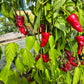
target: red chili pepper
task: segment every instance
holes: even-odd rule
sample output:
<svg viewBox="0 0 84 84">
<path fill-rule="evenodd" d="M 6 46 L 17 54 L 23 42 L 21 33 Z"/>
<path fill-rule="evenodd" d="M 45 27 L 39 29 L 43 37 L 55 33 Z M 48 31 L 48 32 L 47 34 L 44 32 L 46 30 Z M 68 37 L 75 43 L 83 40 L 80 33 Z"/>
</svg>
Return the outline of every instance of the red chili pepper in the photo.
<svg viewBox="0 0 84 84">
<path fill-rule="evenodd" d="M 42 57 L 44 62 L 47 63 L 49 60 L 50 62 L 49 54 L 44 54 L 46 55 L 41 54 Z"/>
<path fill-rule="evenodd" d="M 68 62 L 65 63 L 67 64 L 63 63 L 63 68 L 61 68 L 62 71 L 67 72 L 67 70 L 68 70 L 72 69 L 70 67 L 70 63 Z"/>
<path fill-rule="evenodd" d="M 24 26 L 20 27 L 19 28 L 20 32 L 24 34 L 25 36 L 26 34 Z"/>
<path fill-rule="evenodd" d="M 77 65 L 72 61 L 69 62 L 74 66 L 77 67 Z"/>
<path fill-rule="evenodd" d="M 47 33 L 43 32 L 42 35 L 42 42 L 40 47 L 43 47 L 47 44 L 50 34 L 51 33 Z"/>
<path fill-rule="evenodd" d="M 84 62 L 82 60 L 81 64 L 84 65 Z"/>
<path fill-rule="evenodd" d="M 74 14 L 72 14 L 66 18 L 66 20 L 69 24 L 70 23 L 71 26 L 79 32 L 83 32 L 82 28 L 78 20 L 77 15 L 73 13 Z"/>
<path fill-rule="evenodd" d="M 71 61 L 75 58 L 71 57 L 67 59 L 69 60 L 70 61 Z"/>
<path fill-rule="evenodd" d="M 64 49 L 66 54 L 67 54 L 68 57 L 71 57 L 71 52 L 68 50 Z"/>
<path fill-rule="evenodd" d="M 24 34 L 25 36 L 26 34 L 26 33 L 25 29 L 23 25 L 24 21 L 24 17 L 22 16 L 16 16 L 17 26 L 18 24 L 20 32 Z"/>
<path fill-rule="evenodd" d="M 76 39 L 78 43 L 78 54 L 81 54 L 83 48 L 84 42 L 84 36 L 76 36 Z"/>
<path fill-rule="evenodd" d="M 76 67 L 77 66 L 72 60 L 75 58 L 71 57 L 71 52 L 65 49 L 65 53 L 67 54 L 69 62 L 74 66 Z"/>
<path fill-rule="evenodd" d="M 68 62 L 66 62 L 67 71 L 68 70 L 72 69 L 70 67 L 70 63 Z"/>
<path fill-rule="evenodd" d="M 42 30 L 42 32 L 45 32 L 46 28 L 45 24 L 41 24 L 40 26 Z"/>
<path fill-rule="evenodd" d="M 68 69 L 64 68 L 59 69 L 63 71 L 66 72 L 68 71 L 66 70 Z"/>
<path fill-rule="evenodd" d="M 24 17 L 22 16 L 16 16 L 16 18 L 17 24 L 21 24 L 19 23 L 23 24 L 24 22 Z"/>
<path fill-rule="evenodd" d="M 36 61 L 39 61 L 37 60 L 41 57 L 36 56 Z"/>
</svg>

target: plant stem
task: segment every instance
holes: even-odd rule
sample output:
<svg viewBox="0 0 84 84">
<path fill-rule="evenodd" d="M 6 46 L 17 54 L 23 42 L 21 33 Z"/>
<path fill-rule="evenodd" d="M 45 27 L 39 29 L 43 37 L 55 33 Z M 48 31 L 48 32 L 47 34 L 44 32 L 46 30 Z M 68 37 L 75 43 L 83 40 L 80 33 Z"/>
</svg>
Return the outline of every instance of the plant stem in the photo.
<svg viewBox="0 0 84 84">
<path fill-rule="evenodd" d="M 26 13 L 21 4 L 20 4 L 22 8 L 22 9 L 24 12 L 27 18 L 27 20 L 31 25 L 33 29 L 34 26 L 30 20 L 29 17 L 30 16 Z"/>
<path fill-rule="evenodd" d="M 67 16 L 71 15 L 70 14 L 65 8 L 64 6 L 60 7 L 63 9 Z"/>
</svg>

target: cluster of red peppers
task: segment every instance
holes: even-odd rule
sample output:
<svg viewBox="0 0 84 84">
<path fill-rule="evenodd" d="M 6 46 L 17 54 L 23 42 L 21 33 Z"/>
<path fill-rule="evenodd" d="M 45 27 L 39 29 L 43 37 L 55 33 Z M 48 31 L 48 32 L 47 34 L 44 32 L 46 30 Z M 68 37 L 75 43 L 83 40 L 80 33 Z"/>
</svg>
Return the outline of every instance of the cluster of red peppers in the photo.
<svg viewBox="0 0 84 84">
<path fill-rule="evenodd" d="M 47 44 L 50 34 L 51 33 L 45 32 L 46 28 L 45 24 L 41 24 L 40 26 L 42 30 L 42 38 L 40 47 L 43 47 Z M 44 54 L 46 55 L 41 54 L 40 57 L 36 56 L 36 62 L 41 56 L 43 60 L 46 64 L 49 60 L 50 62 L 49 55 L 50 54 Z"/>
<path fill-rule="evenodd" d="M 77 67 L 77 66 L 73 61 L 74 58 L 71 56 L 71 52 L 65 49 L 65 53 L 67 54 L 69 62 L 66 62 L 66 64 L 63 64 L 63 68 L 61 68 L 62 71 L 67 72 L 67 70 L 68 70 L 72 69 L 70 68 L 70 64 L 73 66 Z"/>
<path fill-rule="evenodd" d="M 70 23 L 71 26 L 79 32 L 83 32 L 82 28 L 78 20 L 77 15 L 73 13 L 74 14 L 72 14 L 66 18 L 66 20 L 69 24 Z M 80 55 L 82 51 L 84 43 L 84 36 L 76 36 L 76 39 L 78 43 L 78 54 Z"/>
<path fill-rule="evenodd" d="M 16 21 L 20 31 L 22 33 L 25 35 L 26 35 L 26 33 L 25 29 L 23 25 L 24 21 L 24 17 L 22 16 L 18 16 L 17 14 L 16 19 Z"/>
<path fill-rule="evenodd" d="M 36 56 L 36 60 L 37 62 L 39 58 L 42 57 L 43 61 L 46 63 L 52 59 L 49 58 L 49 54 L 44 54 L 46 55 L 41 54 L 40 57 Z"/>
</svg>

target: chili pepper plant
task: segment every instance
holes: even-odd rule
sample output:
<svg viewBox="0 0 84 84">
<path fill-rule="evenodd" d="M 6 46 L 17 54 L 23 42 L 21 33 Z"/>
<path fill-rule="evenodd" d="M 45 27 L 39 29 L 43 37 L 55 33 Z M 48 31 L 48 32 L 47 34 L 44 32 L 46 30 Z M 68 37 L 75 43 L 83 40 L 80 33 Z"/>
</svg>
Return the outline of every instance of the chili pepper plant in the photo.
<svg viewBox="0 0 84 84">
<path fill-rule="evenodd" d="M 5 47 L 5 52 L 6 64 L 2 70 L 0 72 L 0 81 L 1 81 L 5 84 L 79 84 L 84 84 L 84 46 L 84 20 L 84 0 L 32 0 L 30 1 L 35 2 L 35 5 L 31 5 L 29 8 L 34 16 L 34 22 L 31 22 L 28 15 L 24 9 L 22 5 L 20 0 L 14 1 L 16 0 L 2 0 L 4 1 L 0 3 L 1 8 L 0 10 L 3 15 L 9 19 L 15 22 L 15 26 L 17 23 L 17 26 L 22 34 L 24 34 L 26 38 L 25 39 L 25 48 L 21 48 L 20 50 L 18 44 L 14 43 L 10 43 L 6 45 L 4 45 Z M 22 10 L 27 18 L 28 22 L 30 22 L 33 32 L 30 34 L 32 35 L 27 34 L 28 31 L 25 24 L 25 17 L 20 14 L 18 15 L 16 11 L 17 11 L 20 6 L 22 9 Z M 0 46 L 0 58 L 2 58 L 2 50 Z M 15 66 L 15 69 L 12 69 L 11 66 L 12 62 Z M 27 0 L 27 4 L 29 4 L 30 0 Z M 38 33 L 36 36 L 35 31 L 38 31 Z M 8 11 L 11 15 L 12 16 L 8 17 L 9 16 Z M 39 32 L 40 28 L 43 31 Z M 31 51 L 33 48 L 33 53 L 31 53 Z M 5 13 L 4 11 L 5 9 Z"/>
</svg>

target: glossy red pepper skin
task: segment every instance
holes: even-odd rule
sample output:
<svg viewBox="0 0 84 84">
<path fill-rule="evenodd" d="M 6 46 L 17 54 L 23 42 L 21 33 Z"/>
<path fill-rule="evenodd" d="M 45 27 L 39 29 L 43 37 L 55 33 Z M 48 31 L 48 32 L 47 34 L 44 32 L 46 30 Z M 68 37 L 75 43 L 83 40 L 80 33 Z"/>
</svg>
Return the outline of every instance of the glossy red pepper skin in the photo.
<svg viewBox="0 0 84 84">
<path fill-rule="evenodd" d="M 46 55 L 41 54 L 41 58 L 42 57 L 44 62 L 47 63 L 49 60 L 50 62 L 49 54 L 44 54 Z"/>
<path fill-rule="evenodd" d="M 40 26 L 42 30 L 42 32 L 45 32 L 46 28 L 45 24 L 41 24 Z"/>
<path fill-rule="evenodd" d="M 23 25 L 24 21 L 24 17 L 22 16 L 16 16 L 17 26 L 18 24 L 20 32 L 24 34 L 25 36 L 26 34 L 26 33 L 25 29 Z"/>
<path fill-rule="evenodd" d="M 70 67 L 70 63 L 68 62 L 66 62 L 67 71 L 68 70 L 72 69 Z"/>
<path fill-rule="evenodd" d="M 23 24 L 24 22 L 24 17 L 22 16 L 16 16 L 17 23 L 19 23 Z"/>
<path fill-rule="evenodd" d="M 76 14 L 72 13 L 74 14 L 69 15 L 66 19 L 67 22 L 70 23 L 71 26 L 79 32 L 83 32 L 82 28 L 80 24 Z"/>
<path fill-rule="evenodd" d="M 76 36 L 76 39 L 78 43 L 78 54 L 81 54 L 83 48 L 84 42 L 84 36 Z"/>
<path fill-rule="evenodd" d="M 47 44 L 50 34 L 51 33 L 47 33 L 43 32 L 42 35 L 42 39 L 41 46 L 39 47 L 43 47 Z"/>
</svg>

